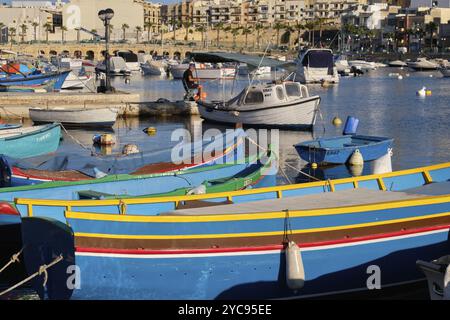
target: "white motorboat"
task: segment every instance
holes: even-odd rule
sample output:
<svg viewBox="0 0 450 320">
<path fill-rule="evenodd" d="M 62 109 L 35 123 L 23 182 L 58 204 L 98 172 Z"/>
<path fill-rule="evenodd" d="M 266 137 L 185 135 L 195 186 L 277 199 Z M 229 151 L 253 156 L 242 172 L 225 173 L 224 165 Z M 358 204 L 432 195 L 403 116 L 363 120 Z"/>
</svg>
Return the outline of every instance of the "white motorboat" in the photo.
<svg viewBox="0 0 450 320">
<path fill-rule="evenodd" d="M 247 76 L 251 74 L 253 74 L 256 76 L 260 76 L 271 75 L 271 72 L 272 70 L 270 66 L 263 66 L 258 68 L 251 72 L 250 71 L 248 65 L 244 63 L 240 63 L 238 67 L 238 75 L 243 76 Z"/>
<path fill-rule="evenodd" d="M 200 79 L 231 79 L 235 78 L 236 72 L 236 68 L 224 67 L 220 64 L 216 65 L 209 63 L 195 63 L 194 77 Z M 182 63 L 184 64 L 172 65 L 170 67 L 170 72 L 174 79 L 182 79 L 185 71 L 189 68 L 189 63 Z"/>
<path fill-rule="evenodd" d="M 360 70 L 364 71 L 368 71 L 377 69 L 377 67 L 376 63 L 362 60 L 350 60 L 352 61 L 348 61 L 350 67 L 354 67 Z"/>
<path fill-rule="evenodd" d="M 420 260 L 416 262 L 417 265 L 422 271 L 425 275 L 427 279 L 430 297 L 431 300 L 450 300 L 450 256 L 445 256 L 431 262 L 425 261 Z"/>
<path fill-rule="evenodd" d="M 315 124 L 319 110 L 320 96 L 310 96 L 307 87 L 296 82 L 285 82 L 274 82 L 265 84 L 261 83 L 250 87 L 246 87 L 241 93 L 227 102 L 219 101 L 206 102 L 201 100 L 197 102 L 198 108 L 202 118 L 211 121 L 223 123 L 234 124 L 240 123 L 252 126 L 285 128 L 288 129 L 311 129 Z"/>
<path fill-rule="evenodd" d="M 34 123 L 52 123 L 56 122 L 61 123 L 66 126 L 87 127 L 111 127 L 115 124 L 119 110 L 114 108 L 75 109 L 53 108 L 30 108 L 29 111 L 30 117 Z"/>
<path fill-rule="evenodd" d="M 339 55 L 335 60 L 335 66 L 337 70 L 337 72 L 341 75 L 346 75 L 350 74 L 351 70 L 351 68 L 348 62 L 347 57 L 348 56 L 343 55 Z"/>
<path fill-rule="evenodd" d="M 121 57 L 125 62 L 128 69 L 132 72 L 140 72 L 141 70 L 141 64 L 139 61 L 138 55 L 134 53 L 131 51 L 117 51 L 115 56 Z"/>
<path fill-rule="evenodd" d="M 112 56 L 114 57 L 110 57 L 110 75 L 117 76 L 127 76 L 131 75 L 131 71 L 126 64 L 125 60 L 123 58 L 116 56 Z M 99 62 L 99 63 L 96 67 L 97 72 L 98 72 L 106 73 L 106 66 L 105 61 L 101 61 L 103 62 Z"/>
<path fill-rule="evenodd" d="M 425 58 L 417 58 L 417 60 L 415 61 L 408 62 L 407 65 L 408 67 L 417 71 L 423 71 L 434 70 L 438 69 L 439 65 L 436 63 Z"/>
<path fill-rule="evenodd" d="M 309 49 L 305 52 L 300 54 L 299 58 L 297 61 L 297 80 L 302 83 L 321 83 L 325 82 L 330 83 L 339 83 L 339 77 L 337 69 L 334 65 L 333 52 L 329 49 Z"/>
<path fill-rule="evenodd" d="M 403 61 L 399 60 L 394 60 L 396 61 L 392 61 L 388 63 L 388 66 L 391 67 L 406 67 L 407 65 L 407 63 Z"/>
</svg>

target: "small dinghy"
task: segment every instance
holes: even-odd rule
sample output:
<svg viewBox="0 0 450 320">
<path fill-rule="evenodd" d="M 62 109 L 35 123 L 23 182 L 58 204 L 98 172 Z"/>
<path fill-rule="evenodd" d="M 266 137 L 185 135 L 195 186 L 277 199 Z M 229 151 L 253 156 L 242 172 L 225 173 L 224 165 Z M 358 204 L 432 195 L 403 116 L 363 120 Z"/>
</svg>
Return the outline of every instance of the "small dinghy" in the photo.
<svg viewBox="0 0 450 320">
<path fill-rule="evenodd" d="M 364 161 L 372 161 L 380 158 L 387 154 L 392 147 L 393 139 L 382 137 L 355 135 L 346 135 L 335 137 L 317 139 L 300 143 L 294 146 L 296 150 L 302 159 L 310 163 L 331 164 L 343 164 L 347 163 L 354 153 L 359 149 Z"/>
<path fill-rule="evenodd" d="M 75 109 L 53 108 L 49 109 L 35 108 L 29 108 L 30 117 L 34 123 L 51 123 L 56 122 L 61 123 L 65 126 L 80 127 L 111 127 L 115 124 L 118 114 L 118 110 L 114 108 L 79 109 Z"/>
<path fill-rule="evenodd" d="M 319 110 L 320 96 L 310 96 L 307 87 L 296 82 L 285 81 L 275 82 L 255 85 L 246 87 L 241 93 L 227 102 L 219 101 L 206 102 L 200 100 L 197 102 L 199 111 L 203 119 L 211 121 L 232 124 L 241 123 L 245 125 L 265 127 L 273 127 L 291 129 L 311 129 L 315 124 Z"/>
</svg>

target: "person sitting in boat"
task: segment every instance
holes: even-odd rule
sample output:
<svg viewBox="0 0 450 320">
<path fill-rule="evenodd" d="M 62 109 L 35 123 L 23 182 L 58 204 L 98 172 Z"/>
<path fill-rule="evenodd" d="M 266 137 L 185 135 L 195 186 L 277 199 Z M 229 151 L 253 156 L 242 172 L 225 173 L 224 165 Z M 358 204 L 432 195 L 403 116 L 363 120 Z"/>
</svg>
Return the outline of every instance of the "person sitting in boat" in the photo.
<svg viewBox="0 0 450 320">
<path fill-rule="evenodd" d="M 184 98 L 186 100 L 194 100 L 195 92 L 196 89 L 199 89 L 198 79 L 193 77 L 193 75 L 195 71 L 195 64 L 191 62 L 188 69 L 184 72 L 183 77 L 183 84 L 185 91 L 186 89 L 186 94 Z"/>
</svg>

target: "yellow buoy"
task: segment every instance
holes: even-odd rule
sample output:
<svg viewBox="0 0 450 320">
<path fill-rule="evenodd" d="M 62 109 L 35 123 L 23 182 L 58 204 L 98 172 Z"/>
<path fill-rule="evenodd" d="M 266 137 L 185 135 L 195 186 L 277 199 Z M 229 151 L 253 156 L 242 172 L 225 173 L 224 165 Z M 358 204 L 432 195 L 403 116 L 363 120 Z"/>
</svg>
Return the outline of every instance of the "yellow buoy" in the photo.
<svg viewBox="0 0 450 320">
<path fill-rule="evenodd" d="M 150 127 L 143 130 L 143 131 L 149 135 L 155 135 L 157 131 L 158 130 L 154 127 Z"/>
<path fill-rule="evenodd" d="M 432 95 L 432 91 L 430 90 L 426 90 L 426 96 L 431 96 Z"/>
<path fill-rule="evenodd" d="M 349 164 L 353 166 L 363 166 L 364 164 L 364 160 L 362 155 L 359 150 L 360 149 L 356 149 L 354 153 L 352 155 L 349 160 Z"/>
<path fill-rule="evenodd" d="M 335 117 L 332 122 L 333 125 L 336 126 L 340 126 L 342 125 L 342 121 L 339 117 Z"/>
<path fill-rule="evenodd" d="M 316 163 L 312 163 L 311 166 L 312 169 L 317 169 L 318 168 L 318 164 Z"/>
</svg>

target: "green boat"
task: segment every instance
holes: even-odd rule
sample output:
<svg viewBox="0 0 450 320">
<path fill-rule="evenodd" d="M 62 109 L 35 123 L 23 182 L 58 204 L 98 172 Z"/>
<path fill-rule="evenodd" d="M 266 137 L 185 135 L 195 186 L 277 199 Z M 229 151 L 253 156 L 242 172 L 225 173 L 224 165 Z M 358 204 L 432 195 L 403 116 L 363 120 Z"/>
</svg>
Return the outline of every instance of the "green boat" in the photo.
<svg viewBox="0 0 450 320">
<path fill-rule="evenodd" d="M 79 191 L 78 194 L 80 200 L 104 200 L 119 199 L 142 198 L 154 198 L 163 197 L 182 196 L 194 194 L 207 194 L 242 190 L 253 187 L 267 175 L 268 175 L 277 163 L 277 158 L 275 153 L 269 151 L 267 155 L 267 159 L 264 163 L 259 160 L 256 163 L 249 166 L 242 171 L 230 177 L 204 181 L 202 184 L 196 187 L 187 187 L 179 188 L 170 192 L 168 192 L 136 196 L 122 195 L 117 195 L 87 190 L 89 191 Z"/>
</svg>

